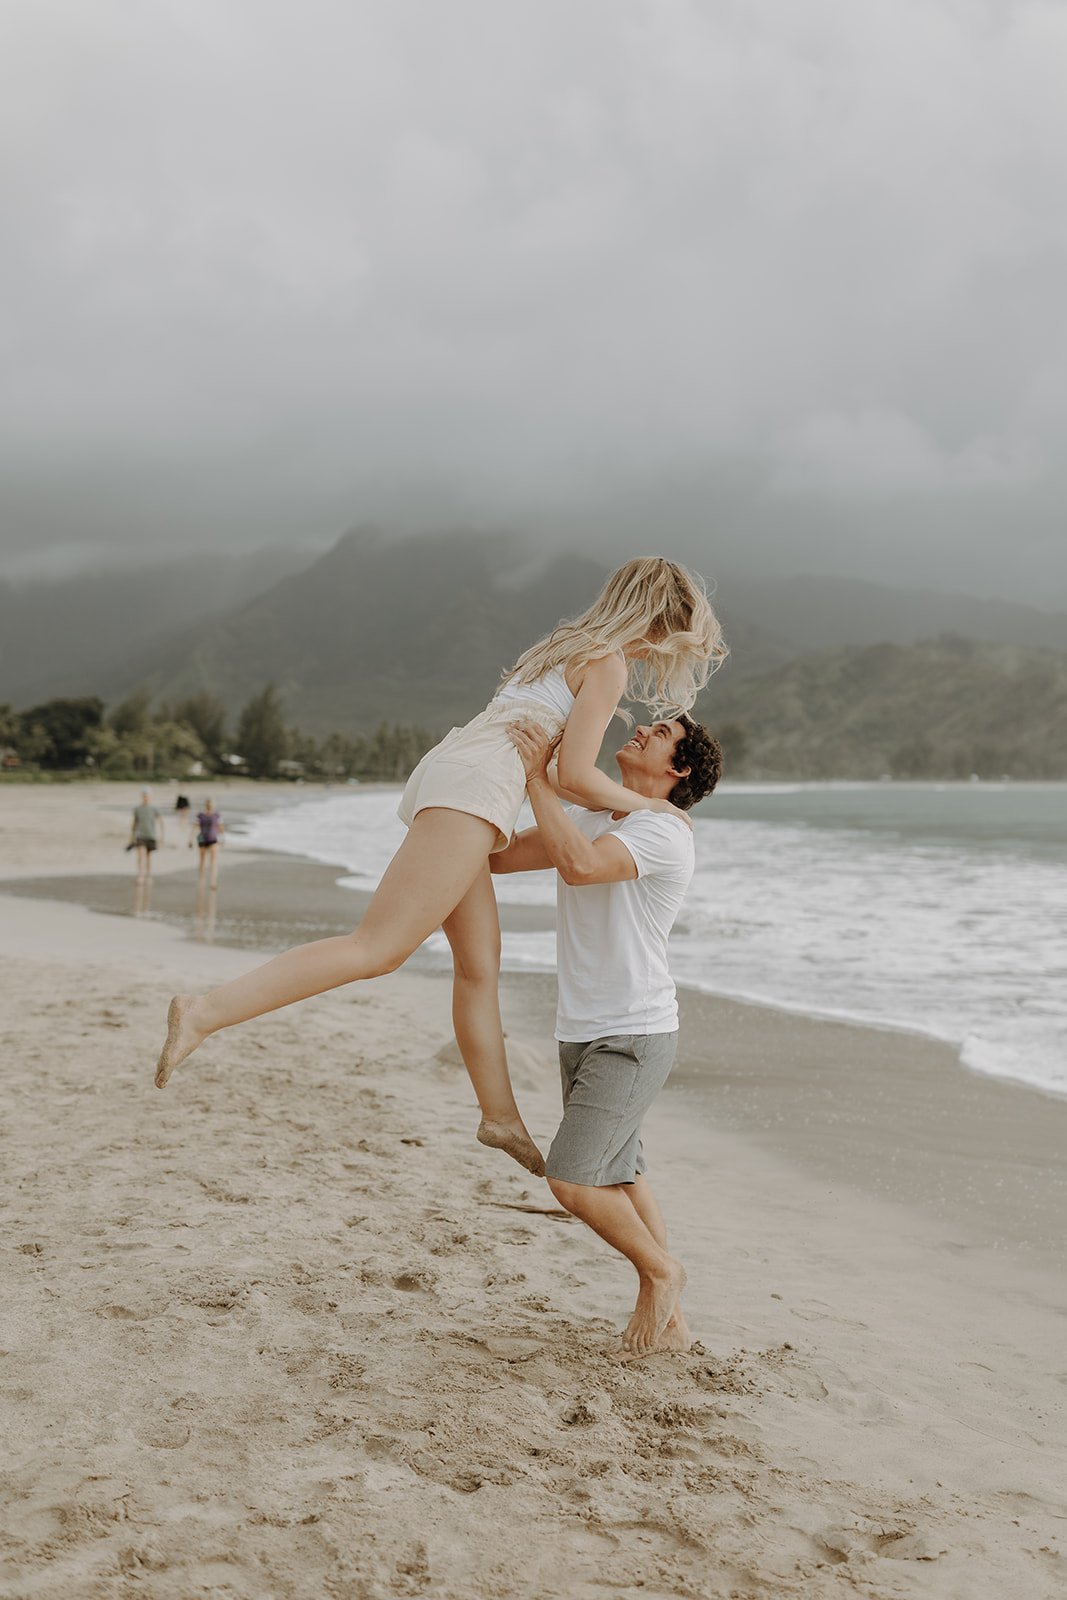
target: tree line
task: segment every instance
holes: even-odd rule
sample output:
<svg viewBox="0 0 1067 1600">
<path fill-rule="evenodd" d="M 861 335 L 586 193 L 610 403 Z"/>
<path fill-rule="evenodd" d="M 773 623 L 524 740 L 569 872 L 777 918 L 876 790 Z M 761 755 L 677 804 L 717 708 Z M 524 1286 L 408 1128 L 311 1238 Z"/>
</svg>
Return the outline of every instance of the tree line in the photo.
<svg viewBox="0 0 1067 1600">
<path fill-rule="evenodd" d="M 208 690 L 153 709 L 149 692 L 139 691 L 109 711 L 99 697 L 54 699 L 20 712 L 0 703 L 0 747 L 6 766 L 41 772 L 74 772 L 122 779 L 183 777 L 199 764 L 205 773 L 226 774 L 242 772 L 256 778 L 305 775 L 324 778 L 353 777 L 366 781 L 404 780 L 434 740 L 428 730 L 412 725 L 382 723 L 372 736 L 350 736 L 336 731 L 321 739 L 286 724 L 281 699 L 273 683 L 246 701 L 231 731 L 223 703 Z"/>
</svg>

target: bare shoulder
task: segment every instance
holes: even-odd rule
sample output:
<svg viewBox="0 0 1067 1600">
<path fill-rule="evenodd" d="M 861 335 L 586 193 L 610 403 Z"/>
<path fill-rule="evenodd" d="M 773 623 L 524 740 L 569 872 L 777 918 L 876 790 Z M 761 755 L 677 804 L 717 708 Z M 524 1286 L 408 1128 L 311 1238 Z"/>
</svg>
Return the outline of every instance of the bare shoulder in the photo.
<svg viewBox="0 0 1067 1600">
<path fill-rule="evenodd" d="M 605 692 L 613 692 L 616 698 L 621 695 L 627 681 L 627 666 L 621 651 L 614 651 L 606 655 L 596 657 L 580 665 L 569 662 L 563 672 L 570 691 L 577 697 L 582 690 L 587 688 Z"/>
</svg>

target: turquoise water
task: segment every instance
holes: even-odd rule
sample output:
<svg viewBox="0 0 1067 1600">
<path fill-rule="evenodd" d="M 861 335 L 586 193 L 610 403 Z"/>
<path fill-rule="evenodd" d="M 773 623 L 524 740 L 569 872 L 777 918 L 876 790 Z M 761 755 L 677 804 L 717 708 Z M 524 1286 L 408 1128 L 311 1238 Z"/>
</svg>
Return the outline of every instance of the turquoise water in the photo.
<svg viewBox="0 0 1067 1600">
<path fill-rule="evenodd" d="M 724 785 L 715 795 L 695 809 L 695 815 L 712 819 L 751 821 L 791 826 L 852 830 L 892 836 L 903 842 L 926 840 L 1067 863 L 1067 783 L 892 783 L 872 784 L 780 785 Z"/>
<path fill-rule="evenodd" d="M 851 1019 L 928 1032 L 954 1044 L 968 1067 L 1067 1094 L 1067 784 L 885 784 L 727 785 L 695 812 L 697 869 L 671 944 L 674 975 L 684 985 L 810 1014 Z M 405 832 L 395 816 L 396 794 L 351 790 L 252 820 L 248 837 L 256 846 L 300 852 L 346 869 L 352 887 L 373 888 Z M 554 935 L 548 931 L 505 934 L 503 960 L 509 967 L 551 970 L 555 964 Z M 497 879 L 500 901 L 552 905 L 555 877 L 547 872 Z M 446 962 L 448 949 L 439 934 L 426 948 Z"/>
</svg>

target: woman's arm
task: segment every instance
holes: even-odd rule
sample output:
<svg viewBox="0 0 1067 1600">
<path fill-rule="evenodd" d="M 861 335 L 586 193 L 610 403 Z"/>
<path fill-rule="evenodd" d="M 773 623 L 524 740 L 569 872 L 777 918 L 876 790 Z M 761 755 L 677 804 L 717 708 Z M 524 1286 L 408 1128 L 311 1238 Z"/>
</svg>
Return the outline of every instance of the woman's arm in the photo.
<svg viewBox="0 0 1067 1600">
<path fill-rule="evenodd" d="M 585 806 L 579 796 L 563 788 L 558 777 L 558 772 L 554 759 L 546 771 L 546 779 L 556 795 L 562 802 L 572 804 Z"/>
<path fill-rule="evenodd" d="M 589 809 L 628 812 L 647 809 L 659 811 L 671 809 L 668 802 L 640 794 L 613 780 L 597 768 L 596 761 L 605 733 L 625 688 L 627 674 L 625 662 L 618 654 L 592 660 L 586 667 L 574 704 L 564 728 L 557 755 L 558 793 Z"/>
</svg>

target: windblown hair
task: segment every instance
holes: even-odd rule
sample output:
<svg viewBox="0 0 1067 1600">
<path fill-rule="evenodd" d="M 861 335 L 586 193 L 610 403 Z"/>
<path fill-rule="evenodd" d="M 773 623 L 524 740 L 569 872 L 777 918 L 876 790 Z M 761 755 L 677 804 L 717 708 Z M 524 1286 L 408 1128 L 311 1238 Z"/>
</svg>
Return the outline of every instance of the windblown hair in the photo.
<svg viewBox="0 0 1067 1600">
<path fill-rule="evenodd" d="M 723 755 L 720 743 L 701 725 L 684 715 L 679 718 L 685 731 L 675 746 L 672 763 L 676 769 L 688 766 L 689 772 L 675 784 L 668 797 L 670 803 L 686 811 L 713 792 L 723 773 Z"/>
<path fill-rule="evenodd" d="M 545 638 L 524 653 L 503 678 L 529 684 L 555 667 L 580 666 L 640 639 L 648 642 L 648 659 L 630 661 L 625 698 L 646 704 L 658 719 L 675 718 L 688 711 L 708 679 L 728 654 L 719 622 L 710 605 L 702 580 L 684 567 L 660 557 L 633 558 L 611 574 L 595 603 L 576 618 L 564 620 Z"/>
</svg>

